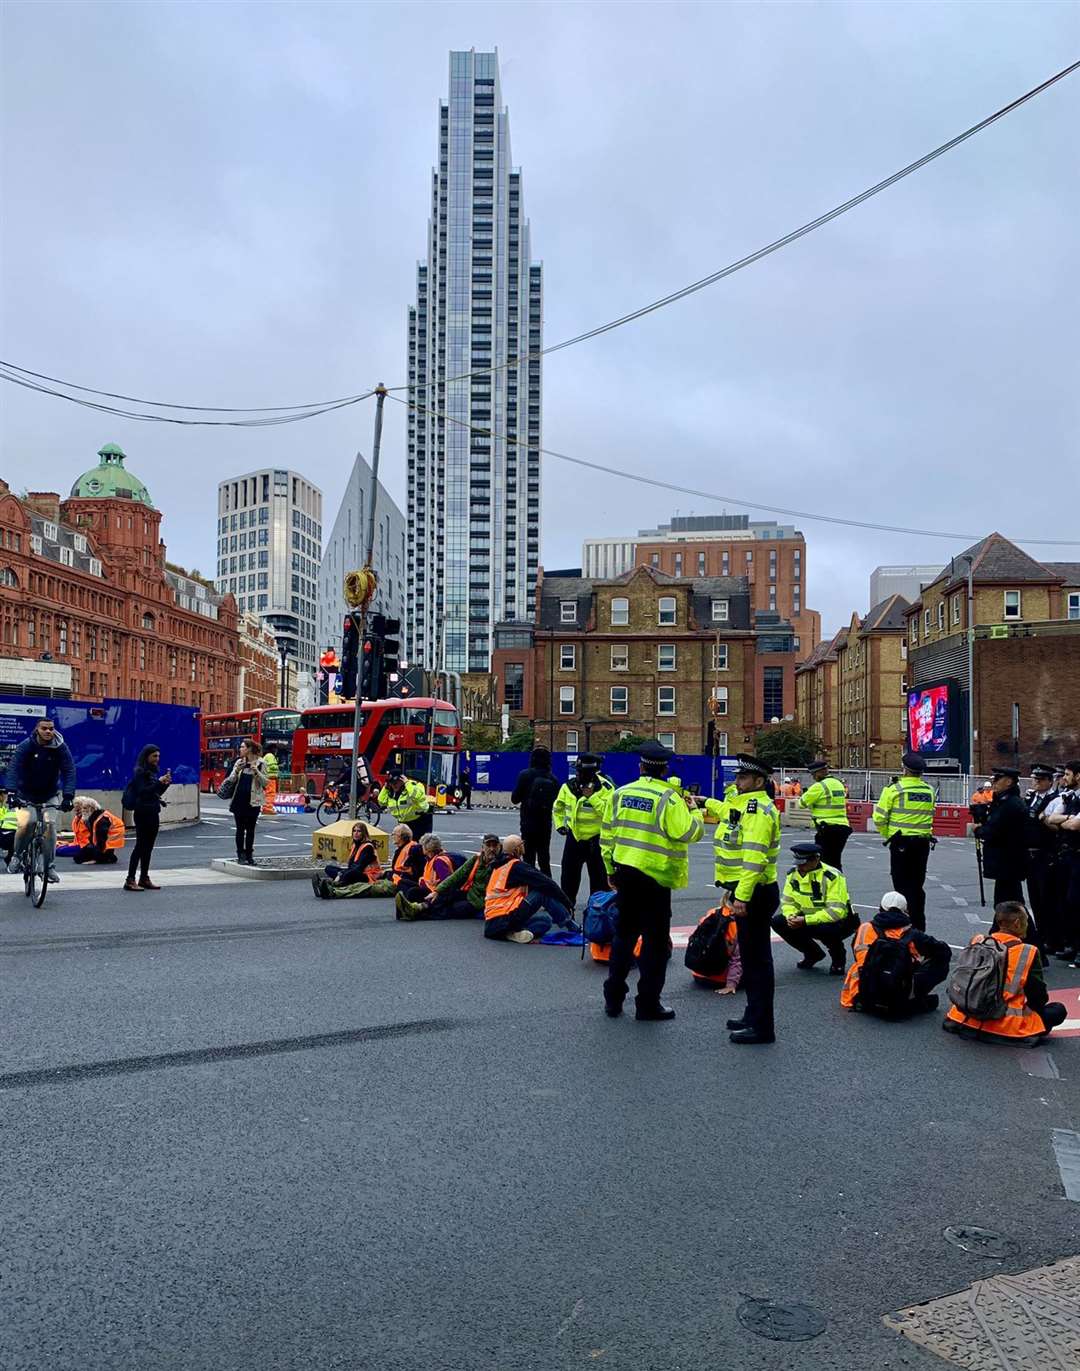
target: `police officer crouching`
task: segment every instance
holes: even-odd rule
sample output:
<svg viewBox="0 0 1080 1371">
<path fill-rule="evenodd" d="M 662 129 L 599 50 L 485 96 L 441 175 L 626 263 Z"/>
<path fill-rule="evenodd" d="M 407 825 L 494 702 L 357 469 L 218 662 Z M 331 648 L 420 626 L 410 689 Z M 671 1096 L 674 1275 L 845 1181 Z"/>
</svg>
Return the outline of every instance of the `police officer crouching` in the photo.
<svg viewBox="0 0 1080 1371">
<path fill-rule="evenodd" d="M 781 938 L 802 955 L 798 968 L 809 971 L 829 953 L 831 975 L 844 975 L 846 965 L 845 941 L 858 929 L 859 921 L 851 909 L 846 879 L 839 870 L 823 863 L 820 845 L 814 841 L 793 844 L 792 851 L 798 864 L 787 873 L 781 900 L 781 910 L 773 917 L 771 925 Z"/>
<path fill-rule="evenodd" d="M 619 1017 L 628 988 L 627 977 L 633 963 L 636 941 L 641 937 L 636 1013 L 637 1020 L 662 1021 L 675 1018 L 675 1011 L 661 1004 L 661 997 L 670 950 L 671 891 L 689 885 L 689 846 L 703 835 L 703 822 L 699 813 L 663 778 L 674 754 L 657 741 L 650 741 L 640 748 L 640 778 L 614 792 L 605 810 L 601 835 L 601 850 L 611 886 L 617 893 L 618 914 L 604 989 L 605 1010 L 609 1017 Z"/>
</svg>

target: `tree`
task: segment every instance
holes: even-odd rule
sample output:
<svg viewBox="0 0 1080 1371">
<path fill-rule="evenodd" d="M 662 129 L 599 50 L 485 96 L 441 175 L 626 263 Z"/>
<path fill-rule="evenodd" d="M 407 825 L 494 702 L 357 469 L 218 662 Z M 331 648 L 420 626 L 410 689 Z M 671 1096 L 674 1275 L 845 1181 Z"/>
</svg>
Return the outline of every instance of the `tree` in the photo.
<svg viewBox="0 0 1080 1371">
<path fill-rule="evenodd" d="M 465 750 L 473 752 L 490 752 L 496 750 L 500 747 L 500 736 L 499 731 L 496 727 L 476 721 L 469 721 L 463 731 L 463 745 Z"/>
<path fill-rule="evenodd" d="M 759 759 L 773 766 L 804 767 L 822 753 L 823 743 L 812 731 L 794 723 L 783 723 L 758 731 L 754 741 L 754 752 Z"/>
<path fill-rule="evenodd" d="M 512 731 L 505 741 L 499 745 L 499 750 L 509 752 L 529 752 L 536 746 L 535 737 L 535 732 L 532 726 L 524 726 Z"/>
<path fill-rule="evenodd" d="M 631 734 L 621 738 L 606 750 L 615 753 L 636 753 L 648 740 L 643 736 Z"/>
</svg>

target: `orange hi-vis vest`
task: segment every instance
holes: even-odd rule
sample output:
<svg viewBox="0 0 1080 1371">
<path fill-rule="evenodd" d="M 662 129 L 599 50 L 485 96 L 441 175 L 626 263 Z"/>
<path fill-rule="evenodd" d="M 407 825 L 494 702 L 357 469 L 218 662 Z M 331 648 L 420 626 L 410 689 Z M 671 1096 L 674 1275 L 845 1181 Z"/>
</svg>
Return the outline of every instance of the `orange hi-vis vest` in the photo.
<svg viewBox="0 0 1080 1371">
<path fill-rule="evenodd" d="M 706 912 L 699 921 L 699 926 L 714 913 L 725 919 L 724 940 L 729 962 L 737 946 L 738 938 L 737 923 L 727 907 L 720 907 Z M 713 975 L 692 971 L 691 975 L 697 981 L 716 985 L 722 987 L 726 985 L 728 976 L 728 970 L 726 967 L 722 973 Z"/>
<path fill-rule="evenodd" d="M 453 871 L 452 863 L 446 853 L 438 853 L 427 861 L 423 872 L 422 881 L 429 891 L 433 891 L 443 879 Z M 447 868 L 441 871 L 435 864 L 440 863 Z"/>
<path fill-rule="evenodd" d="M 512 914 L 518 909 L 525 899 L 528 892 L 525 886 L 509 888 L 507 882 L 512 868 L 516 864 L 516 860 L 510 860 L 497 867 L 490 878 L 486 891 L 484 915 L 485 921 Z"/>
<path fill-rule="evenodd" d="M 410 841 L 397 850 L 392 861 L 392 872 L 391 879 L 395 885 L 399 885 L 408 873 L 405 868 L 411 862 L 413 852 L 419 845 L 414 841 Z"/>
<path fill-rule="evenodd" d="M 994 1020 L 979 1020 L 965 1015 L 954 1005 L 950 1007 L 946 1017 L 950 1021 L 987 1034 L 1014 1040 L 1019 1040 L 1042 1036 L 1046 1031 L 1046 1026 L 1040 1014 L 1026 1004 L 1025 987 L 1027 979 L 1038 953 L 1035 947 L 1021 941 L 1013 935 L 1001 932 L 994 932 L 988 935 L 1007 949 L 1007 957 L 1004 990 L 1005 1016 Z"/>
<path fill-rule="evenodd" d="M 369 840 L 364 839 L 358 842 L 354 842 L 346 865 L 351 866 L 355 865 L 361 853 L 365 847 L 371 847 L 374 859 L 365 866 L 364 873 L 368 881 L 373 883 L 382 877 L 382 868 L 375 855 L 374 848 Z"/>
<path fill-rule="evenodd" d="M 859 973 L 870 947 L 880 935 L 870 922 L 861 924 L 857 931 L 853 944 L 854 961 L 847 973 L 840 997 L 841 1007 L 852 1008 L 858 996 L 859 990 Z M 912 928 L 910 924 L 896 929 L 887 929 L 884 935 L 898 940 L 908 934 Z M 913 958 L 918 961 L 918 955 L 912 946 L 911 950 Z"/>
<path fill-rule="evenodd" d="M 103 809 L 97 820 L 98 825 L 103 817 L 108 820 L 108 833 L 105 845 L 106 850 L 115 850 L 123 848 L 125 840 L 125 829 L 122 819 Z M 81 817 L 73 818 L 72 828 L 75 842 L 80 848 L 90 846 L 92 839 L 89 827 Z"/>
</svg>

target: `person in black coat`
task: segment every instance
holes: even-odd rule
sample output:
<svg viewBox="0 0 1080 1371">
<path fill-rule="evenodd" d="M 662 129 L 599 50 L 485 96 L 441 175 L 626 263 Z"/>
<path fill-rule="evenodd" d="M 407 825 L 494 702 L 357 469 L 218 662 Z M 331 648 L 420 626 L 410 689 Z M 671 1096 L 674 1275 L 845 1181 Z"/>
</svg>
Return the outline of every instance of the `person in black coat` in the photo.
<svg viewBox="0 0 1080 1371">
<path fill-rule="evenodd" d="M 1029 861 L 1028 846 L 1029 814 L 1020 792 L 1018 770 L 1003 767 L 993 769 L 991 790 L 993 797 L 986 820 L 974 829 L 975 837 L 983 842 L 983 866 L 985 875 L 994 879 L 993 903 L 995 907 L 1005 901 L 1023 901 L 1023 882 L 1028 873 Z"/>
<path fill-rule="evenodd" d="M 552 774 L 550 749 L 539 745 L 532 750 L 529 767 L 520 772 L 511 796 L 511 803 L 520 806 L 520 831 L 524 844 L 524 861 L 535 866 L 547 877 L 551 878 L 550 849 L 552 826 L 552 814 L 559 787 Z"/>
<path fill-rule="evenodd" d="M 124 796 L 124 805 L 133 811 L 136 840 L 130 857 L 128 874 L 123 888 L 128 891 L 161 889 L 149 878 L 149 866 L 160 823 L 160 811 L 164 802 L 162 796 L 171 783 L 171 771 L 159 775 L 160 749 L 155 744 L 146 744 L 139 754 L 133 774 Z M 135 879 L 137 867 L 139 871 L 138 884 Z"/>
</svg>

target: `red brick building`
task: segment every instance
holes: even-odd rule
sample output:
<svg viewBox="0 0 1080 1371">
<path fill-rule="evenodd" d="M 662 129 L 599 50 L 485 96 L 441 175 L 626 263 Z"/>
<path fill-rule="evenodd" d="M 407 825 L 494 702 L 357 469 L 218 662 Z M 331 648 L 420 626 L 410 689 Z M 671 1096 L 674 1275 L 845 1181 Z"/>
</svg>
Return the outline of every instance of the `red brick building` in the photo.
<svg viewBox="0 0 1080 1371">
<path fill-rule="evenodd" d="M 143 483 L 125 469 L 122 449 L 110 443 L 99 451 L 100 464 L 76 480 L 67 499 L 51 492 L 31 492 L 20 498 L 0 479 L 0 656 L 69 664 L 72 671 L 71 695 L 80 699 L 129 698 L 193 706 L 210 713 L 236 708 L 240 661 L 237 612 L 232 595 L 219 596 L 202 577 L 166 563 L 166 548 L 160 537 L 161 517 Z"/>
</svg>

